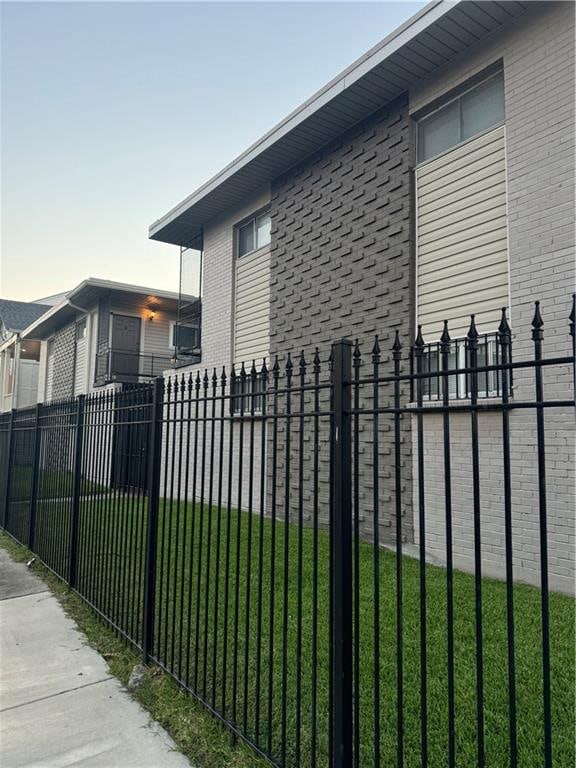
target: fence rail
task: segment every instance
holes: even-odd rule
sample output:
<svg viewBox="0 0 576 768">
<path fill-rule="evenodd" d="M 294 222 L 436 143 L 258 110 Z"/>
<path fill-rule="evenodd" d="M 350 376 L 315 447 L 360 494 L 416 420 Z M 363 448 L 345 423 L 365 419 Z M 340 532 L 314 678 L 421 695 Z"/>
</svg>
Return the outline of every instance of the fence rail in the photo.
<svg viewBox="0 0 576 768">
<path fill-rule="evenodd" d="M 427 346 L 420 332 L 410 350 L 403 349 L 399 332 L 391 350 L 340 340 L 324 360 L 318 350 L 271 364 L 182 374 L 137 387 L 101 391 L 0 416 L 0 518 L 6 532 L 29 547 L 147 661 L 159 665 L 230 730 L 274 766 L 545 766 L 569 764 L 572 722 L 562 697 L 570 695 L 570 650 L 550 643 L 571 609 L 550 593 L 547 419 L 568 430 L 574 407 L 574 308 L 569 320 L 570 354 L 544 358 L 543 323 L 537 303 L 531 331 L 532 356 L 511 355 L 512 334 L 504 311 L 498 333 L 480 337 L 473 318 L 466 340 L 451 341 L 447 324 L 438 344 Z M 515 582 L 524 525 L 537 530 L 537 590 Z M 516 494 L 514 449 L 521 444 L 523 471 L 535 485 L 532 510 Z M 487 559 L 485 550 L 500 552 L 501 582 L 486 579 Z M 568 465 L 570 440 L 555 440 L 551 451 Z M 546 397 L 548 379 L 553 380 L 555 397 Z"/>
</svg>

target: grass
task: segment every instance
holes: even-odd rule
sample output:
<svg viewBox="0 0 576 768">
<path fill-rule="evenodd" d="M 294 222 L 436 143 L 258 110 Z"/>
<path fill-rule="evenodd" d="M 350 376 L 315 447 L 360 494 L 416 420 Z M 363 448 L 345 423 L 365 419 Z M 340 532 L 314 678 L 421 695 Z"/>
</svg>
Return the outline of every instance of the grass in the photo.
<svg viewBox="0 0 576 768">
<path fill-rule="evenodd" d="M 271 752 L 279 760 L 285 743 L 287 766 L 310 764 L 314 694 L 313 669 L 317 670 L 316 689 L 317 765 L 325 765 L 328 745 L 329 595 L 328 536 L 320 531 L 317 542 L 317 603 L 313 591 L 315 541 L 312 530 L 304 527 L 300 540 L 297 527 L 236 512 L 228 514 L 206 507 L 161 502 L 158 539 L 155 657 L 203 697 L 264 747 L 269 732 Z M 115 497 L 111 502 L 92 500 L 81 509 L 79 591 L 139 642 L 142 610 L 142 559 L 146 512 L 144 500 Z M 232 748 L 229 735 L 167 675 L 154 670 L 137 696 L 169 731 L 192 760 L 204 767 L 263 765 L 246 747 Z M 542 714 L 540 592 L 520 584 L 514 586 L 519 765 L 531 768 L 542 766 Z M 505 584 L 485 579 L 483 585 L 486 765 L 502 768 L 508 764 L 508 706 Z M 476 651 L 473 576 L 454 573 L 456 716 L 457 761 L 462 767 L 476 764 Z M 446 620 L 446 571 L 430 565 L 426 566 L 429 766 L 445 768 L 447 749 Z M 553 594 L 550 599 L 552 666 L 554 764 L 561 768 L 574 765 L 574 601 L 569 597 Z M 378 668 L 382 765 L 396 765 L 396 558 L 391 552 L 380 552 L 380 664 Z M 403 579 L 403 614 L 405 766 L 420 765 L 420 630 L 419 563 L 406 557 L 401 562 Z M 373 547 L 359 544 L 360 623 L 359 649 L 360 766 L 368 768 L 374 764 L 374 612 Z M 96 646 L 106 638 L 118 648 L 117 675 L 125 680 L 136 656 L 79 603 L 90 620 Z M 59 573 L 65 573 L 66 549 L 55 536 L 43 536 L 43 558 Z M 60 531 L 67 511 L 55 505 L 45 510 L 44 532 Z M 286 701 L 286 722 L 282 717 L 282 701 Z M 313 666 L 314 636 L 317 641 Z"/>
<path fill-rule="evenodd" d="M 74 472 L 69 470 L 40 469 L 38 481 L 38 499 L 60 497 L 64 494 L 72 494 Z M 10 493 L 11 501 L 29 500 L 32 481 L 32 466 L 14 466 L 11 473 L 11 484 Z M 102 491 L 104 487 L 83 477 L 81 483 L 81 493 L 85 494 Z"/>
</svg>

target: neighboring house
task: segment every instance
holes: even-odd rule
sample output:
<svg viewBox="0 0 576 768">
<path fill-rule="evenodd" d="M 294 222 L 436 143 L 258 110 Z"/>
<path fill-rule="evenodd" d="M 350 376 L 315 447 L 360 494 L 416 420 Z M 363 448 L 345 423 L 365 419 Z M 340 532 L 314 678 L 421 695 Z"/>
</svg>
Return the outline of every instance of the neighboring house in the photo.
<svg viewBox="0 0 576 768">
<path fill-rule="evenodd" d="M 38 299 L 37 299 L 35 303 L 38 303 L 51 306 L 54 306 L 61 303 L 65 298 L 67 294 L 67 290 L 62 292 Z"/>
<path fill-rule="evenodd" d="M 325 358 L 331 342 L 342 337 L 358 338 L 367 349 L 377 332 L 386 367 L 396 328 L 407 351 L 420 324 L 427 344 L 425 362 L 433 371 L 444 320 L 449 320 L 454 362 L 462 363 L 463 344 L 472 311 L 482 335 L 481 354 L 492 361 L 501 308 L 508 307 L 515 359 L 532 355 L 530 328 L 534 299 L 542 300 L 547 355 L 569 355 L 568 317 L 574 282 L 574 4 L 565 2 L 439 2 L 431 3 L 339 75 L 214 177 L 150 227 L 150 238 L 180 246 L 182 259 L 196 248 L 202 261 L 203 349 L 200 368 L 210 369 L 319 347 Z M 564 415 L 547 415 L 548 514 L 551 585 L 557 589 L 574 590 L 573 433 Z M 539 549 L 534 416 L 515 411 L 511 416 L 516 578 L 539 583 Z M 482 533 L 484 573 L 503 574 L 501 422 L 495 413 L 481 421 Z M 439 559 L 446 555 L 441 416 L 432 407 L 438 395 L 432 382 L 425 393 L 431 408 L 425 419 L 428 552 Z M 454 482 L 461 488 L 454 503 L 454 556 L 457 567 L 471 568 L 473 535 L 471 519 L 469 416 L 453 415 Z M 404 532 L 408 541 L 418 542 L 418 527 L 412 509 L 417 487 L 412 477 L 414 427 L 407 419 L 402 426 Z M 392 432 L 381 434 L 382 470 L 381 540 L 393 541 L 392 511 L 387 492 L 391 471 Z M 570 373 L 546 382 L 549 394 L 572 397 Z M 514 398 L 533 397 L 533 381 L 519 371 L 514 380 Z M 361 524 L 370 531 L 369 488 L 359 501 L 367 503 Z M 486 400 L 495 395 L 493 382 L 487 381 L 479 395 Z M 468 393 L 454 381 L 452 396 L 465 399 Z M 361 450 L 368 450 L 372 437 L 366 432 Z"/>
<path fill-rule="evenodd" d="M 175 353 L 174 344 L 179 337 L 188 344 L 189 359 L 193 360 L 199 340 L 199 326 L 190 324 L 177 327 L 178 313 L 178 294 L 169 292 L 97 279 L 89 278 L 68 293 L 65 299 L 51 308 L 41 317 L 26 328 L 22 335 L 24 341 L 37 340 L 40 345 L 40 371 L 38 379 L 38 401 L 44 402 L 85 394 L 105 385 L 120 386 L 148 381 L 170 367 Z"/>
<path fill-rule="evenodd" d="M 39 342 L 32 340 L 21 341 L 21 332 L 48 310 L 49 306 L 40 302 L 25 302 L 0 299 L 0 412 L 7 411 L 13 408 L 24 408 L 36 403 L 40 349 Z"/>
</svg>

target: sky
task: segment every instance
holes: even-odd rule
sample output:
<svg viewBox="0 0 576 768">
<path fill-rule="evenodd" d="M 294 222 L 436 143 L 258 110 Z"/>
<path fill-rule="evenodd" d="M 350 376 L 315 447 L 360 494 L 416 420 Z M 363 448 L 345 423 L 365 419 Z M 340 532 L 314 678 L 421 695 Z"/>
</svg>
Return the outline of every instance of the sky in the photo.
<svg viewBox="0 0 576 768">
<path fill-rule="evenodd" d="M 344 68 L 426 4 L 421 2 L 1 2 L 1 83 L 0 154 L 1 166 L 0 297 L 30 301 L 69 289 L 90 276 L 169 290 L 178 290 L 178 248 L 147 240 L 148 226 L 203 183 Z"/>
</svg>

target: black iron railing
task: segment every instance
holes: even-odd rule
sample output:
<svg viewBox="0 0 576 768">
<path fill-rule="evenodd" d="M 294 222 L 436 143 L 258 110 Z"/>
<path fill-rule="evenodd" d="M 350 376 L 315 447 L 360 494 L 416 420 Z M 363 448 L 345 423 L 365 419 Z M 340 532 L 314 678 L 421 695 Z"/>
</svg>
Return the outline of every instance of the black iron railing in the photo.
<svg viewBox="0 0 576 768">
<path fill-rule="evenodd" d="M 174 359 L 168 355 L 158 355 L 147 353 L 141 353 L 125 351 L 120 349 L 111 348 L 96 354 L 95 380 L 100 384 L 104 384 L 117 382 L 122 383 L 135 383 L 152 379 L 162 375 L 167 370 L 173 367 Z"/>
<path fill-rule="evenodd" d="M 511 361 L 511 333 L 505 315 L 495 338 L 498 354 L 481 356 L 483 341 L 472 320 L 462 361 L 446 327 L 436 352 L 434 403 L 425 402 L 430 396 L 429 349 L 420 335 L 407 355 L 398 335 L 391 349 L 337 341 L 328 360 L 317 351 L 255 367 L 179 375 L 117 392 L 103 392 L 0 416 L 0 520 L 5 531 L 29 547 L 149 662 L 165 670 L 234 734 L 275 767 L 328 766 L 335 768 L 428 765 L 561 766 L 573 751 L 573 717 L 568 702 L 573 682 L 573 636 L 564 630 L 573 617 L 573 604 L 549 593 L 556 566 L 549 558 L 547 447 L 568 467 L 571 440 L 557 440 L 558 420 L 548 434 L 548 423 L 557 413 L 563 426 L 573 419 L 574 309 L 570 318 L 571 352 L 545 358 L 542 319 L 537 305 L 530 336 L 518 338 L 533 353 Z M 521 588 L 515 581 L 525 545 L 525 524 L 537 540 L 534 567 L 540 589 Z M 485 537 L 500 543 L 501 581 L 485 580 Z M 481 402 L 482 383 L 494 376 L 500 395 Z M 453 377 L 466 376 L 466 399 L 454 398 Z M 519 492 L 518 478 L 535 486 L 533 495 Z M 554 377 L 554 397 L 545 396 L 548 377 Z M 514 449 L 522 451 L 520 468 L 513 461 Z M 512 398 L 511 373 L 519 382 Z M 458 565 L 468 551 L 470 564 Z"/>
</svg>

